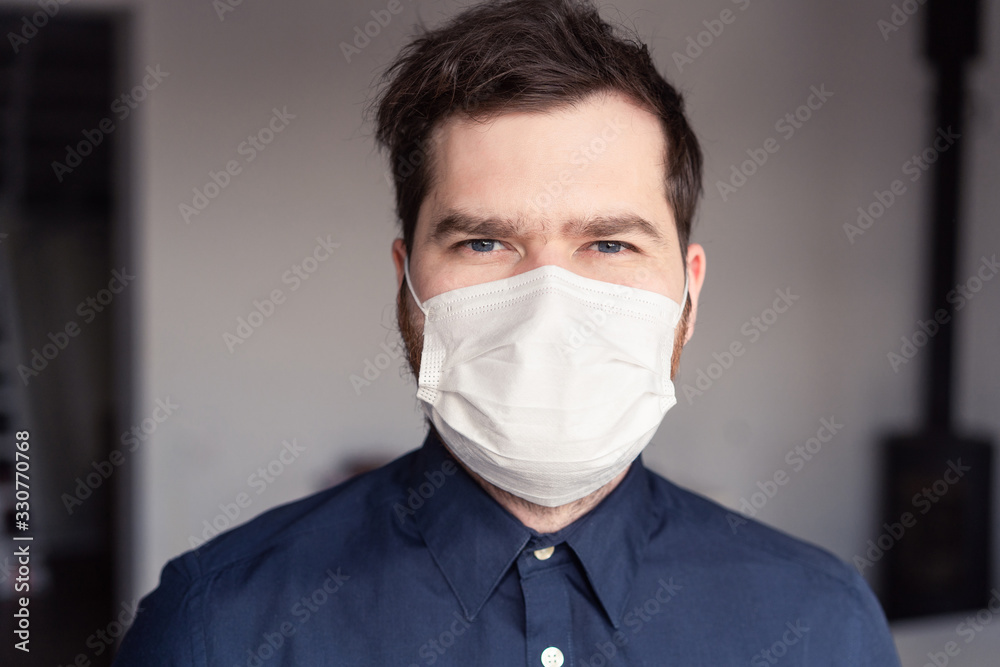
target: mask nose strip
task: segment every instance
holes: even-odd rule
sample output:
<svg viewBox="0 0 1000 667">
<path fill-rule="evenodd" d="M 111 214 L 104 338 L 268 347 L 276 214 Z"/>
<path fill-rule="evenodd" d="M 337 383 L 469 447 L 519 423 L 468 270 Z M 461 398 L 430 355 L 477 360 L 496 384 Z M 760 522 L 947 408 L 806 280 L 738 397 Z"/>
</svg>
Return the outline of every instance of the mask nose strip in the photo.
<svg viewBox="0 0 1000 667">
<path fill-rule="evenodd" d="M 426 315 L 427 311 L 417 296 L 415 292 L 409 271 L 409 255 L 404 256 L 404 276 L 410 293 L 419 309 Z M 685 279 L 682 296 L 680 303 L 680 311 L 678 318 L 682 316 L 688 297 L 688 293 L 689 279 L 687 271 L 685 271 Z"/>
</svg>

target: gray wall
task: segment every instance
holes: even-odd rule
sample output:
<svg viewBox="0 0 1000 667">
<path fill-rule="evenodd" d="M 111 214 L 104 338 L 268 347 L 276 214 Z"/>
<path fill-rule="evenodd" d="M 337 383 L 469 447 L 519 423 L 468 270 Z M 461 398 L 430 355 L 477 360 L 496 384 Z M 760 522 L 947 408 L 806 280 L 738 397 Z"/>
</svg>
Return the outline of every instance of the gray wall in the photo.
<svg viewBox="0 0 1000 667">
<path fill-rule="evenodd" d="M 150 415 L 157 397 L 181 405 L 137 452 L 135 593 L 151 590 L 163 565 L 242 491 L 252 499 L 238 521 L 320 488 L 344 459 L 361 454 L 392 457 L 419 445 L 422 433 L 412 381 L 402 376 L 398 359 L 358 393 L 350 381 L 391 342 L 395 283 L 388 250 L 395 231 L 385 165 L 360 114 L 376 75 L 404 42 L 418 17 L 432 25 L 454 12 L 459 2 L 403 1 L 403 11 L 348 64 L 339 46 L 387 3 L 247 0 L 220 19 L 209 1 L 110 3 L 135 8 L 134 86 L 147 65 L 160 65 L 169 75 L 129 120 L 134 139 L 136 266 L 140 272 L 137 421 Z M 925 246 L 929 176 L 912 183 L 902 164 L 929 145 L 928 73 L 917 58 L 922 27 L 914 18 L 884 39 L 876 22 L 890 17 L 892 2 L 791 3 L 768 0 L 665 3 L 629 0 L 605 10 L 636 25 L 667 76 L 687 93 L 690 113 L 707 155 L 707 192 L 694 238 L 708 249 L 708 271 L 695 338 L 685 351 L 678 388 L 680 398 L 644 455 L 648 466 L 734 507 L 781 468 L 790 479 L 758 514 L 761 519 L 850 559 L 877 533 L 876 455 L 880 434 L 917 425 L 924 353 L 894 372 L 886 356 L 928 316 L 921 293 L 927 274 Z M 982 258 L 1000 251 L 997 112 L 1000 66 L 991 52 L 971 80 L 974 114 L 965 143 L 970 171 L 959 275 L 972 276 Z M 962 429 L 1000 433 L 1000 279 L 987 283 L 959 315 L 958 416 Z M 231 354 L 222 336 L 276 288 L 287 300 Z M 781 147 L 725 202 L 715 184 L 772 136 Z M 897 178 L 907 189 L 870 229 L 850 242 L 844 228 Z M 232 159 L 243 169 L 189 224 L 178 210 Z M 735 18 L 703 52 L 680 69 L 672 55 L 728 7 Z M 785 453 L 814 435 L 825 417 L 844 427 L 798 472 L 785 462 Z M 327 236 L 340 247 L 295 291 L 281 277 Z M 251 163 L 237 147 L 266 125 L 275 106 L 296 116 Z M 701 395 L 685 399 L 685 388 L 736 340 L 746 351 Z M 813 85 L 834 93 L 789 139 L 774 123 L 806 101 Z M 264 488 L 249 477 L 293 438 L 307 450 Z M 754 341 L 746 332 L 785 288 L 800 298 Z M 988 7 L 988 50 L 1000 35 L 1000 11 Z"/>
</svg>

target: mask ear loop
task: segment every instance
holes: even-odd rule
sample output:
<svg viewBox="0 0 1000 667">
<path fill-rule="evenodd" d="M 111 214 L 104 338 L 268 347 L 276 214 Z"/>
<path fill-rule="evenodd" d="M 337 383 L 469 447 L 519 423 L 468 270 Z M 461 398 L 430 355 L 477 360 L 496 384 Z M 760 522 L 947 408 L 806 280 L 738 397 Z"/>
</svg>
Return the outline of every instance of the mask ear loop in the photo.
<svg viewBox="0 0 1000 667">
<path fill-rule="evenodd" d="M 682 299 L 680 303 L 681 307 L 681 313 L 683 314 L 684 309 L 686 305 L 688 297 L 688 283 L 689 285 L 688 274 L 685 269 L 685 281 L 683 290 Z"/>
<path fill-rule="evenodd" d="M 408 264 L 408 253 L 404 258 L 404 276 L 411 295 L 419 309 L 426 315 L 427 311 L 421 303 L 415 292 L 410 278 Z M 686 292 L 686 285 L 685 290 Z"/>
<path fill-rule="evenodd" d="M 689 292 L 688 288 L 689 286 L 689 275 L 686 265 L 685 268 L 685 279 L 680 307 L 677 318 L 677 322 L 675 322 L 675 328 L 683 318 L 685 307 L 687 303 Z"/>
</svg>

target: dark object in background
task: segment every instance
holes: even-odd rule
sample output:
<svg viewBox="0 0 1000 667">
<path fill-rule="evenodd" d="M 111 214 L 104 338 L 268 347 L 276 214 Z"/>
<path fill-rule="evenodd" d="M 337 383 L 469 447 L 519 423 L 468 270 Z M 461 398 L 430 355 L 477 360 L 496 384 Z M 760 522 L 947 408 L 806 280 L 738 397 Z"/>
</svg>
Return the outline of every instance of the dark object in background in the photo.
<svg viewBox="0 0 1000 667">
<path fill-rule="evenodd" d="M 883 553 L 882 603 L 889 619 L 938 614 L 985 607 L 989 597 L 990 482 L 992 466 L 992 452 L 988 442 L 942 432 L 892 438 L 885 445 L 885 462 L 888 475 L 884 525 L 876 541 L 875 554 Z"/>
<path fill-rule="evenodd" d="M 72 307 L 107 283 L 109 271 L 122 265 L 121 200 L 127 174 L 117 160 L 130 127 L 123 121 L 107 136 L 95 131 L 104 117 L 116 117 L 111 106 L 120 91 L 127 16 L 119 12 L 77 10 L 60 2 L 57 15 L 46 14 L 36 2 L 3 7 L 0 14 L 0 235 L 0 504 L 0 613 L 4 639 L 0 647 L 0 665 L 110 665 L 113 641 L 120 635 L 124 601 L 115 594 L 116 580 L 127 566 L 115 548 L 122 542 L 115 493 L 127 474 L 123 468 L 99 484 L 71 514 L 61 496 L 77 493 L 77 478 L 86 478 L 118 443 L 128 390 L 116 385 L 131 354 L 126 340 L 116 334 L 115 323 L 128 324 L 125 294 L 89 324 Z M 15 591 L 14 486 L 10 478 L 16 431 L 30 431 L 30 590 Z M 12 632 L 15 594 L 30 598 L 30 654 L 17 650 Z M 49 332 L 61 332 L 69 320 L 85 326 L 72 342 L 59 345 L 57 357 L 46 353 L 45 364 L 32 365 L 32 352 L 54 343 Z M 71 171 L 55 170 L 56 163 L 70 163 Z M 69 146 L 82 158 L 67 159 Z M 42 367 L 38 376 L 25 372 Z"/>
<path fill-rule="evenodd" d="M 963 144 L 968 140 L 964 121 L 966 66 L 980 51 L 979 29 L 980 3 L 976 0 L 930 0 L 925 9 L 925 53 L 935 72 L 935 124 L 930 134 L 950 128 L 962 137 L 947 151 L 940 153 L 935 167 L 932 196 L 932 235 L 929 246 L 930 279 L 928 321 L 941 309 L 949 310 L 950 319 L 927 333 L 928 358 L 923 431 L 913 435 L 889 436 L 884 448 L 885 494 L 881 543 L 873 552 L 883 552 L 881 598 L 889 619 L 953 612 L 985 606 L 989 598 L 992 483 L 992 448 L 987 438 L 962 437 L 952 429 L 954 313 L 950 312 L 947 295 L 955 286 L 960 223 L 961 157 Z M 908 512 L 913 521 L 903 523 Z"/>
</svg>

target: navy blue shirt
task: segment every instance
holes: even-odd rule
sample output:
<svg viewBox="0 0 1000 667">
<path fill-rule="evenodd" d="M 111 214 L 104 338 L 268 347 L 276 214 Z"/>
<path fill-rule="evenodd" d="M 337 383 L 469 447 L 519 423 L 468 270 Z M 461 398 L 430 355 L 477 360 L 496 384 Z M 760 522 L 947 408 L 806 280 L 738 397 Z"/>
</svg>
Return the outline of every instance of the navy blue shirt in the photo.
<svg viewBox="0 0 1000 667">
<path fill-rule="evenodd" d="M 808 665 L 899 665 L 883 612 L 858 573 L 828 553 L 723 508 L 652 473 L 637 459 L 623 480 L 594 510 L 556 534 L 539 534 L 521 524 L 464 472 L 431 430 L 422 448 L 344 484 L 270 511 L 167 563 L 158 588 L 142 600 L 136 621 L 124 640 L 114 665 L 121 667 L 187 666 L 254 667 L 340 665 L 419 665 L 594 667 L 605 665 Z"/>
</svg>

